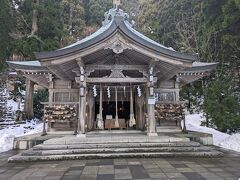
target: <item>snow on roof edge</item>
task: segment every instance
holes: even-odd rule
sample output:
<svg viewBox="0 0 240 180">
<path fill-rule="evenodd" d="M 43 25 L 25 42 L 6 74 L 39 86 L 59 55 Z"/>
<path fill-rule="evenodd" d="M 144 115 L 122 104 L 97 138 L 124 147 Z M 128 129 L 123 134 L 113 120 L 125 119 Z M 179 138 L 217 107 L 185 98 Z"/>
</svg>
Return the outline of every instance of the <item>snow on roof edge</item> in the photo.
<svg viewBox="0 0 240 180">
<path fill-rule="evenodd" d="M 57 50 L 57 51 L 73 47 L 74 46 L 81 44 L 90 40 L 100 35 L 108 29 L 112 24 L 113 20 L 112 18 L 112 21 L 109 23 L 103 26 L 95 32 L 92 34 L 74 43 L 62 48 Z"/>
<path fill-rule="evenodd" d="M 130 21 L 125 21 L 126 27 L 132 32 L 141 38 L 149 42 L 162 48 L 168 49 L 169 50 L 177 52 L 175 51 L 177 50 L 175 50 L 171 47 L 167 47 L 151 39 L 138 31 L 131 27 L 133 26 L 128 22 Z"/>
<path fill-rule="evenodd" d="M 7 61 L 7 63 L 15 64 L 19 65 L 32 66 L 41 67 L 41 63 L 37 60 L 35 61 Z"/>
</svg>

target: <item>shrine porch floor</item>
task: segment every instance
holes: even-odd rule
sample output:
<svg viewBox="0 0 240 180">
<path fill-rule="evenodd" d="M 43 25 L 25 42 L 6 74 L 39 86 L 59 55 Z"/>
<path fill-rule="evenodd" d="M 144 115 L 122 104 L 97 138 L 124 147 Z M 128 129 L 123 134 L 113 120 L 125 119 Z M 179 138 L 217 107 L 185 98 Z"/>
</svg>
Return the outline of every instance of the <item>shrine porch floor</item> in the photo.
<svg viewBox="0 0 240 180">
<path fill-rule="evenodd" d="M 143 179 L 147 180 L 156 179 L 162 180 L 167 179 L 183 180 L 187 179 L 192 180 L 239 180 L 240 176 L 240 154 L 238 153 L 227 151 L 221 149 L 219 150 L 224 152 L 224 156 L 216 158 L 155 158 L 145 158 L 133 159 L 129 158 L 119 159 L 94 159 L 90 160 L 58 161 L 37 162 L 15 163 L 8 163 L 7 159 L 19 152 L 14 151 L 10 151 L 0 154 L 0 180 L 19 180 L 23 179 L 32 180 L 59 180 L 57 179 L 66 180 L 103 180 L 126 179 Z"/>
</svg>

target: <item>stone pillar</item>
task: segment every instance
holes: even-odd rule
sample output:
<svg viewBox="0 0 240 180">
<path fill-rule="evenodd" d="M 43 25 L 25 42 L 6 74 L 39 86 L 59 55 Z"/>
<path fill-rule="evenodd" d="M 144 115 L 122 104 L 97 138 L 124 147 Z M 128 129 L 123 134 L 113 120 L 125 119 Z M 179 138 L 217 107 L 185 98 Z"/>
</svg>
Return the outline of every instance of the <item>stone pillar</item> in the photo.
<svg viewBox="0 0 240 180">
<path fill-rule="evenodd" d="M 24 111 L 26 114 L 26 118 L 28 119 L 32 119 L 34 117 L 33 106 L 33 102 L 34 88 L 34 84 L 31 80 L 27 79 L 26 80 L 26 94 L 25 98 Z"/>
</svg>

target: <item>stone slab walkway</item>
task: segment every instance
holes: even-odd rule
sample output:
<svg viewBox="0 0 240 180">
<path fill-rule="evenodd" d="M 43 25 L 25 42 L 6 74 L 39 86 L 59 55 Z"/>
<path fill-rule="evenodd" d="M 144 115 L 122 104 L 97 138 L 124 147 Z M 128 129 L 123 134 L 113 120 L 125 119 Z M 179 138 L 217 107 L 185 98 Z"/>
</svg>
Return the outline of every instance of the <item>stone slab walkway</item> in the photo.
<svg viewBox="0 0 240 180">
<path fill-rule="evenodd" d="M 166 158 L 144 159 L 112 159 L 90 160 L 60 161 L 37 162 L 29 163 L 8 163 L 7 159 L 18 152 L 10 151 L 5 153 L 0 153 L 0 180 L 20 180 L 24 179 L 31 180 L 59 180 L 57 179 L 66 180 L 101 180 L 124 179 L 171 179 L 182 180 L 180 179 L 199 180 L 205 179 L 212 180 L 223 180 L 221 179 L 230 180 L 239 180 L 240 176 L 240 154 L 231 152 L 225 152 L 225 156 L 220 158 Z"/>
</svg>

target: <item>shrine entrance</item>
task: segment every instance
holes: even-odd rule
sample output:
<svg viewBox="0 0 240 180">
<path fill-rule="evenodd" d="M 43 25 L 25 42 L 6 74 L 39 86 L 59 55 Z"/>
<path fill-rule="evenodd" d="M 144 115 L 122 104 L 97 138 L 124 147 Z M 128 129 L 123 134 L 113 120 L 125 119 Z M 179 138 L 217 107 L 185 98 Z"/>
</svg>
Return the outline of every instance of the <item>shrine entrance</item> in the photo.
<svg viewBox="0 0 240 180">
<path fill-rule="evenodd" d="M 110 129 L 129 129 L 130 111 L 130 102 L 128 101 L 119 101 L 117 102 L 118 108 L 118 116 L 119 126 L 121 127 L 114 128 L 115 122 L 111 123 L 112 120 L 113 122 L 116 118 L 116 102 L 112 101 L 109 102 L 103 102 L 103 107 L 102 112 L 103 116 L 104 128 L 105 130 Z M 96 106 L 95 113 L 95 121 L 97 118 L 98 113 L 99 115 L 99 103 L 97 102 L 95 102 L 95 108 Z M 96 121 L 95 122 L 96 124 Z"/>
<path fill-rule="evenodd" d="M 94 106 L 94 111 L 87 111 L 88 116 L 87 121 L 93 121 L 93 123 L 89 123 L 94 126 L 87 129 L 91 130 L 112 130 L 122 129 L 120 130 L 136 129 L 138 122 L 138 117 L 140 117 L 139 111 L 141 114 L 144 111 L 140 111 L 136 105 L 136 101 L 140 98 L 146 94 L 142 94 L 142 89 L 145 88 L 145 84 L 134 85 L 128 84 L 120 85 L 105 83 L 107 84 L 90 85 L 88 86 L 89 90 L 88 94 L 94 98 L 94 104 L 90 103 L 88 104 Z M 88 109 L 93 109 L 89 105 Z"/>
</svg>

